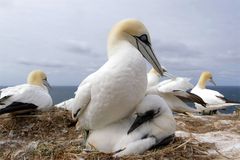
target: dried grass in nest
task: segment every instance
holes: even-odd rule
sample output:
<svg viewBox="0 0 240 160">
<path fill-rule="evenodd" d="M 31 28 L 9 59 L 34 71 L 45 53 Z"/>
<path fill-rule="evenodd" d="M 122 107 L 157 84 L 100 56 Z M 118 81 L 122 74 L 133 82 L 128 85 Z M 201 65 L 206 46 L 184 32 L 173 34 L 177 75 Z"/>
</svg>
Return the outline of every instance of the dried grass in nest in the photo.
<svg viewBox="0 0 240 160">
<path fill-rule="evenodd" d="M 59 159 L 78 159 L 81 157 L 87 159 L 100 159 L 107 160 L 114 159 L 111 154 L 106 154 L 99 152 L 87 152 L 83 150 L 84 146 L 83 141 L 80 136 L 80 132 L 76 132 L 75 127 L 70 127 L 72 120 L 70 113 L 61 109 L 54 109 L 49 112 L 39 113 L 36 115 L 32 115 L 24 117 L 13 118 L 7 117 L 0 117 L 0 140 L 9 140 L 9 143 L 5 143 L 4 145 L 0 145 L 0 159 L 34 159 L 38 160 Z M 173 142 L 166 146 L 166 147 L 145 152 L 143 155 L 135 155 L 123 157 L 120 159 L 131 159 L 135 160 L 140 159 L 161 159 L 165 158 L 172 159 L 193 159 L 197 160 L 204 159 L 211 159 L 216 157 L 209 155 L 208 150 L 215 148 L 214 144 L 206 143 L 202 143 L 193 138 L 180 138 L 176 137 Z M 177 115 L 176 121 L 186 123 L 185 128 L 191 132 L 197 132 L 206 125 L 206 121 L 189 117 L 178 117 Z M 38 144 L 34 147 L 28 147 L 33 142 Z M 230 119 L 233 117 L 224 117 L 224 119 Z M 197 127 L 195 122 L 198 122 L 199 127 Z M 209 119 L 211 122 L 213 119 Z M 195 127 L 190 127 L 194 125 Z"/>
<path fill-rule="evenodd" d="M 175 118 L 177 122 L 179 130 L 181 130 L 193 133 L 205 133 L 210 132 L 228 130 L 228 132 L 230 127 L 231 129 L 231 131 L 239 133 L 239 130 L 237 126 L 240 126 L 240 122 L 239 118 L 235 115 L 223 115 L 205 116 L 200 117 L 202 118 L 196 117 L 191 117 L 184 115 L 177 115 Z M 229 125 L 219 124 L 221 125 L 216 125 L 216 123 L 220 123 L 221 120 L 231 120 L 232 123 Z"/>
<path fill-rule="evenodd" d="M 193 138 L 180 138 L 176 137 L 172 143 L 163 148 L 151 150 L 144 153 L 145 154 L 139 155 L 125 156 L 117 159 L 135 160 L 144 159 L 148 160 L 149 159 L 153 160 L 158 159 L 162 159 L 167 158 L 171 160 L 172 159 L 182 159 L 180 160 L 189 159 L 199 160 L 206 159 L 211 159 L 215 157 L 214 155 L 210 156 L 208 152 L 209 149 L 213 149 L 215 147 L 214 144 L 208 143 L 200 143 L 196 140 Z M 94 152 L 86 153 L 88 152 L 83 152 L 81 153 L 76 155 L 76 157 L 81 158 L 93 160 L 101 159 L 105 160 L 114 159 L 111 154 L 106 154 L 99 152 Z"/>
<path fill-rule="evenodd" d="M 60 137 L 69 138 L 73 135 L 72 134 L 76 135 L 75 127 L 67 127 L 72 123 L 71 116 L 67 111 L 64 110 L 54 109 L 50 111 L 42 113 L 36 113 L 36 115 L 20 115 L 15 117 L 7 116 L 2 116 L 0 120 L 0 138 L 3 139 L 7 139 L 12 138 L 10 139 L 32 140 L 46 140 L 50 138 L 51 141 L 54 137 L 57 139 Z M 12 136 L 10 138 L 9 135 L 10 132 L 12 132 Z"/>
</svg>

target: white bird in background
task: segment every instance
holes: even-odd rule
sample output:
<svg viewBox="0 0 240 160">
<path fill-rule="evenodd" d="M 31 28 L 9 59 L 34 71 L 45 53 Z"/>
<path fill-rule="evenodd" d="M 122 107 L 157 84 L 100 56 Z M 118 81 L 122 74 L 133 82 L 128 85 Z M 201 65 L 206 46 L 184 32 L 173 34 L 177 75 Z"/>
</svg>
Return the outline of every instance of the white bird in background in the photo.
<svg viewBox="0 0 240 160">
<path fill-rule="evenodd" d="M 66 100 L 55 105 L 54 106 L 58 108 L 62 108 L 70 111 L 73 110 L 71 108 L 74 101 L 74 98 L 69 98 L 71 99 Z"/>
<path fill-rule="evenodd" d="M 94 147 L 101 152 L 110 153 L 114 152 L 116 157 L 127 155 L 136 154 L 140 154 L 149 149 L 158 146 L 165 145 L 171 141 L 174 135 L 176 128 L 176 123 L 171 110 L 162 98 L 156 95 L 146 95 L 140 104 L 136 106 L 136 110 L 133 115 L 118 122 L 109 125 L 103 128 L 96 130 L 92 130 L 87 140 L 87 147 Z"/>
<path fill-rule="evenodd" d="M 183 100 L 185 100 L 189 102 L 196 102 L 202 104 L 204 107 L 206 104 L 200 97 L 187 91 L 188 90 L 194 87 L 193 86 L 189 81 L 191 80 L 188 78 L 180 77 L 176 77 L 168 73 L 166 69 L 164 69 L 164 76 L 166 73 L 172 77 L 171 79 L 164 80 L 160 82 L 161 76 L 156 70 L 152 68 L 149 72 L 148 75 L 148 85 L 147 94 L 155 94 L 161 96 L 167 103 L 172 110 L 176 112 L 201 112 L 187 105 Z"/>
<path fill-rule="evenodd" d="M 196 85 L 191 91 L 191 93 L 193 93 L 197 95 L 203 99 L 207 104 L 211 104 L 209 105 L 207 105 L 207 110 L 206 108 L 204 109 L 202 105 L 198 104 L 195 104 L 196 107 L 200 109 L 203 109 L 204 113 L 209 114 L 209 111 L 211 111 L 219 109 L 223 109 L 229 106 L 240 105 L 240 102 L 232 101 L 227 99 L 220 93 L 216 91 L 210 89 L 206 89 L 206 85 L 207 81 L 208 81 L 216 85 L 214 81 L 213 82 L 213 77 L 211 73 L 208 71 L 204 71 L 206 72 L 202 72 L 202 73 L 197 84 Z"/>
<path fill-rule="evenodd" d="M 93 129 L 101 128 L 109 124 L 128 116 L 134 111 L 136 105 L 142 100 L 145 95 L 147 84 L 147 76 L 146 65 L 144 58 L 162 75 L 162 69 L 151 47 L 150 35 L 144 25 L 140 21 L 133 19 L 128 19 L 119 22 L 112 29 L 108 38 L 108 60 L 102 67 L 82 81 L 75 93 L 75 98 L 72 107 L 72 116 L 74 120 L 78 119 L 81 125 L 77 128 Z"/>
<path fill-rule="evenodd" d="M 11 113 L 24 113 L 30 111 L 38 110 L 45 111 L 51 108 L 53 103 L 52 100 L 51 96 L 49 94 L 48 89 L 50 86 L 47 80 L 47 77 L 45 73 L 39 70 L 36 70 L 31 72 L 28 76 L 27 80 L 27 84 L 18 85 L 13 87 L 4 88 L 0 90 L 0 114 Z"/>
</svg>

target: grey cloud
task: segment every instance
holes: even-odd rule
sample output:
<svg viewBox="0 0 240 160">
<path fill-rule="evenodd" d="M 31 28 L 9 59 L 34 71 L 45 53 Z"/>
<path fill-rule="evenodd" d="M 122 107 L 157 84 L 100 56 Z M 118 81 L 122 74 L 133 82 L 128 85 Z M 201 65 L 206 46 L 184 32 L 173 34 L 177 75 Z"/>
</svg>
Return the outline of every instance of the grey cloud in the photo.
<svg viewBox="0 0 240 160">
<path fill-rule="evenodd" d="M 240 61 L 240 50 L 229 50 L 221 54 L 216 54 L 216 55 L 215 57 L 220 60 L 224 60 L 225 62 L 228 61 L 230 63 L 239 63 Z"/>
<path fill-rule="evenodd" d="M 66 43 L 67 47 L 66 45 L 67 49 L 69 49 L 71 51 L 76 52 L 80 54 L 86 52 L 90 52 L 91 50 L 88 44 L 87 43 L 87 42 L 75 40 L 68 40 Z"/>
<path fill-rule="evenodd" d="M 240 49 L 238 43 L 240 33 L 237 29 L 239 28 L 239 1 L 231 1 L 231 3 L 214 0 L 210 3 L 207 1 L 180 1 L 176 0 L 172 1 L 160 1 L 154 0 L 154 4 L 145 0 L 140 3 L 136 0 L 130 1 L 124 0 L 120 2 L 106 1 L 102 1 L 97 6 L 95 1 L 84 1 L 74 0 L 70 2 L 67 0 L 54 0 L 50 1 L 46 0 L 37 1 L 25 0 L 0 0 L 0 34 L 1 32 L 0 55 L 4 54 L 0 68 L 6 68 L 7 65 L 11 65 L 12 73 L 16 72 L 16 68 L 21 68 L 26 71 L 35 67 L 44 67 L 48 71 L 53 71 L 60 68 L 59 74 L 67 74 L 65 81 L 60 81 L 61 78 L 56 79 L 56 84 L 71 84 L 75 83 L 74 78 L 77 75 L 85 76 L 101 66 L 106 60 L 106 44 L 107 34 L 113 24 L 122 19 L 131 17 L 140 19 L 147 27 L 153 39 L 153 47 L 162 64 L 166 66 L 171 72 L 175 72 L 179 75 L 192 75 L 198 77 L 202 70 L 209 70 L 218 73 L 223 70 L 230 73 L 232 68 L 236 68 L 235 73 L 239 73 Z M 232 78 L 220 80 L 221 84 L 236 84 L 239 80 L 237 76 Z M 4 69 L 0 71 L 6 77 L 1 79 L 1 83 L 5 83 L 12 79 L 10 74 L 7 76 Z M 15 62 L 16 57 L 28 57 L 28 59 Z M 44 57 L 50 58 L 44 61 Z M 20 72 L 16 73 L 20 75 L 24 74 Z M 104 13 L 101 9 L 105 7 Z"/>
<path fill-rule="evenodd" d="M 154 40 L 153 42 L 155 47 L 155 52 L 158 53 L 160 61 L 168 68 L 172 70 L 181 71 L 197 71 L 206 69 L 206 68 L 202 63 L 202 61 L 208 61 L 205 57 L 205 53 L 195 49 L 183 43 L 179 42 L 169 42 L 171 41 L 166 42 L 158 40 Z"/>
<path fill-rule="evenodd" d="M 64 64 L 61 62 L 52 62 L 42 61 L 36 62 L 28 60 L 18 60 L 17 63 L 22 65 L 29 66 L 43 67 L 52 68 L 60 68 L 69 67 L 69 65 Z"/>
<path fill-rule="evenodd" d="M 159 52 L 159 56 L 160 55 L 164 57 L 166 56 L 169 57 L 179 57 L 190 58 L 201 57 L 201 55 L 204 55 L 201 52 L 193 48 L 192 48 L 185 44 L 180 42 L 174 41 L 169 41 L 167 42 L 159 40 L 154 40 L 153 43 L 153 47 L 154 47 L 156 51 L 154 52 Z"/>
<path fill-rule="evenodd" d="M 75 40 L 68 40 L 65 44 L 65 50 L 70 52 L 71 53 L 79 55 L 88 56 L 99 56 L 90 46 L 87 42 L 83 41 Z"/>
</svg>

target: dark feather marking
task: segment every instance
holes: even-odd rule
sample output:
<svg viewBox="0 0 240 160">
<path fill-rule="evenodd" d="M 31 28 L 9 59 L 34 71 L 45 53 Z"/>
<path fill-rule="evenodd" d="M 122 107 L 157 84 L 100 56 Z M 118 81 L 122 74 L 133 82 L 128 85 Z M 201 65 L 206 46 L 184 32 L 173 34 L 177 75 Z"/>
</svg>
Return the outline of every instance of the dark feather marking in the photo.
<svg viewBox="0 0 240 160">
<path fill-rule="evenodd" d="M 131 133 L 133 131 L 144 123 L 153 119 L 155 115 L 159 113 L 160 112 L 159 110 L 156 114 L 154 110 L 150 110 L 146 112 L 142 115 L 138 115 L 128 131 L 127 134 Z"/>
<path fill-rule="evenodd" d="M 80 107 L 74 115 L 75 118 L 79 112 L 80 112 L 81 108 Z"/>
<path fill-rule="evenodd" d="M 177 97 L 182 100 L 184 101 L 191 102 L 195 102 L 202 105 L 202 106 L 206 107 L 206 103 L 204 102 L 202 98 L 195 94 L 188 91 L 185 92 L 189 94 L 190 95 L 186 97 L 178 95 L 175 97 Z M 175 90 L 172 92 L 176 92 L 180 90 Z"/>
<path fill-rule="evenodd" d="M 144 139 L 148 137 L 148 134 L 145 134 L 144 137 L 143 135 L 141 139 Z"/>
<path fill-rule="evenodd" d="M 4 108 L 0 109 L 0 115 L 3 114 L 8 113 L 12 113 L 20 111 L 23 112 L 27 111 L 26 112 L 31 110 L 35 110 L 38 106 L 35 105 L 30 103 L 14 102 L 13 103 Z"/>
<path fill-rule="evenodd" d="M 3 102 L 12 96 L 13 95 L 8 95 L 6 96 L 5 96 L 0 99 L 0 103 Z"/>
<path fill-rule="evenodd" d="M 157 140 L 157 143 L 149 149 L 152 149 L 161 148 L 169 144 L 174 140 L 175 134 L 173 134 L 169 136 L 160 141 Z M 156 136 L 155 138 L 157 139 Z"/>
<path fill-rule="evenodd" d="M 220 96 L 216 96 L 216 97 L 221 99 L 227 103 L 239 103 L 240 105 L 240 102 L 226 99 L 225 97 Z"/>
</svg>

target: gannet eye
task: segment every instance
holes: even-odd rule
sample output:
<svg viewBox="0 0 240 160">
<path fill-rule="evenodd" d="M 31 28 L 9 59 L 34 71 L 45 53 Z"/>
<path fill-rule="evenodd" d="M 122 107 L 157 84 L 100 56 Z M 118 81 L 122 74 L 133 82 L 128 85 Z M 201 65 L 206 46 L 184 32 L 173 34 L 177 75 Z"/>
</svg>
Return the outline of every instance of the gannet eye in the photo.
<svg viewBox="0 0 240 160">
<path fill-rule="evenodd" d="M 42 79 L 46 81 L 47 81 L 47 78 Z"/>
<path fill-rule="evenodd" d="M 147 45 L 150 45 L 150 43 L 146 34 L 144 34 L 140 36 L 139 39 L 144 43 Z"/>
</svg>

